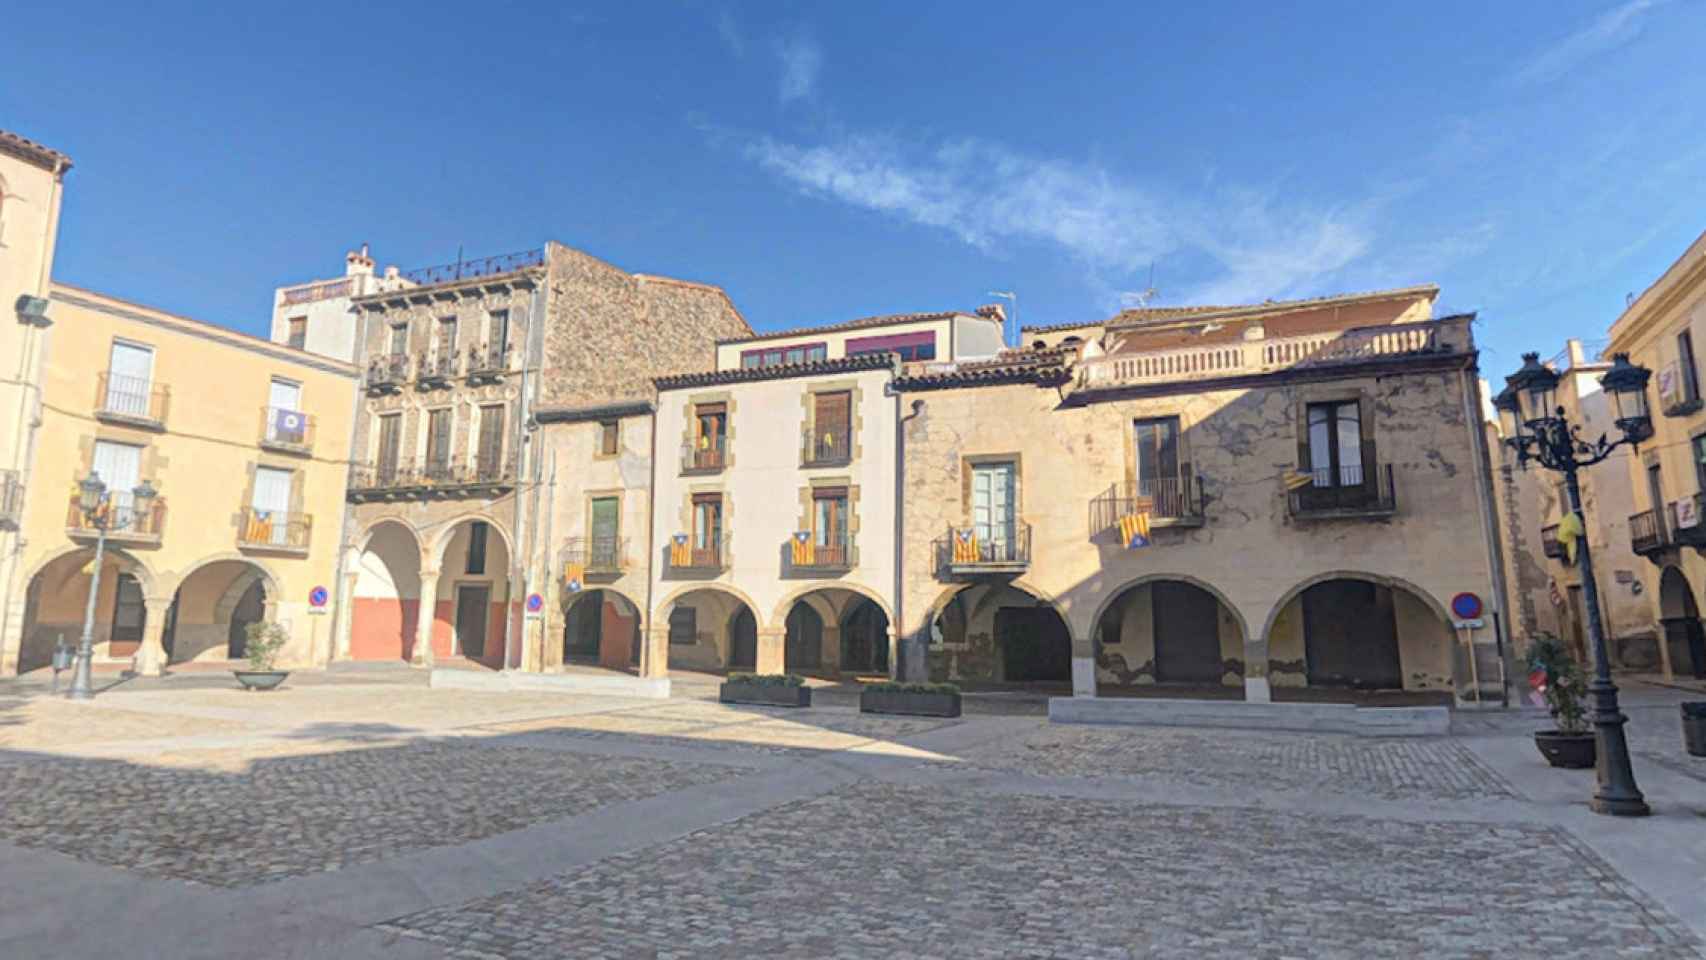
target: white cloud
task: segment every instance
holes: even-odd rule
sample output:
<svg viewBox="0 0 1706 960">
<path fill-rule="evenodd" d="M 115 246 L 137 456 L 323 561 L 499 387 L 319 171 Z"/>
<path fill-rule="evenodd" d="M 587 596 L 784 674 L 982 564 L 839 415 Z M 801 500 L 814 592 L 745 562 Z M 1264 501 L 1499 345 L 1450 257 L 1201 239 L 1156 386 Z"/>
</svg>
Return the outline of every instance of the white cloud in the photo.
<svg viewBox="0 0 1706 960">
<path fill-rule="evenodd" d="M 810 97 L 814 94 L 823 59 L 822 49 L 810 35 L 801 30 L 776 39 L 775 48 L 781 67 L 779 98 L 783 104 Z"/>
<path fill-rule="evenodd" d="M 721 8 L 718 12 L 716 25 L 720 38 L 731 54 L 737 58 L 745 57 L 745 43 L 744 36 L 737 22 L 727 8 Z"/>
<path fill-rule="evenodd" d="M 1586 27 L 1565 37 L 1533 56 L 1515 72 L 1514 80 L 1527 84 L 1551 82 L 1592 57 L 1624 45 L 1638 36 L 1643 28 L 1643 18 L 1650 11 L 1669 2 L 1669 0 L 1630 0 L 1602 14 Z"/>
<path fill-rule="evenodd" d="M 1166 290 L 1157 302 L 1242 302 L 1310 293 L 1371 251 L 1378 200 L 1347 208 L 1318 209 L 1263 192 L 1227 189 L 1202 199 L 1123 179 L 1095 164 L 1026 156 L 987 141 L 966 140 L 913 150 L 888 137 L 845 136 L 828 143 L 802 146 L 764 137 L 749 141 L 745 151 L 757 163 L 806 192 L 947 231 L 972 246 L 991 251 L 1018 243 L 1042 244 L 1062 250 L 1091 270 L 1091 282 L 1111 304 L 1126 298 L 1121 288 L 1160 258 L 1178 255 L 1211 261 L 1210 278 L 1192 288 Z"/>
</svg>

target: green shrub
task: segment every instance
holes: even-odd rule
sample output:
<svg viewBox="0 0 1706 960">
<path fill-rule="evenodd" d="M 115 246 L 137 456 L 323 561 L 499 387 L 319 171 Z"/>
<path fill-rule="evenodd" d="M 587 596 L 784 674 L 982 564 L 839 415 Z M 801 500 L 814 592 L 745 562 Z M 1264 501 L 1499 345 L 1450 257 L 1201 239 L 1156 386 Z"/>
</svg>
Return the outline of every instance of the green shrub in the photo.
<svg viewBox="0 0 1706 960">
<path fill-rule="evenodd" d="M 245 655 L 251 670 L 259 672 L 272 671 L 279 652 L 288 640 L 287 634 L 282 626 L 274 623 L 254 622 L 245 626 Z"/>
<path fill-rule="evenodd" d="M 948 683 L 882 681 L 866 685 L 864 689 L 880 692 L 951 695 L 960 693 L 960 689 L 956 684 Z"/>
<path fill-rule="evenodd" d="M 1526 657 L 1531 671 L 1542 675 L 1544 685 L 1542 693 L 1552 716 L 1557 721 L 1559 730 L 1566 733 L 1581 733 L 1587 730 L 1583 705 L 1586 683 L 1583 673 L 1566 646 L 1558 639 L 1543 635 L 1531 643 Z"/>
<path fill-rule="evenodd" d="M 743 684 L 761 686 L 776 686 L 797 687 L 805 685 L 805 679 L 799 675 L 782 674 L 730 673 L 726 681 L 732 684 Z"/>
</svg>

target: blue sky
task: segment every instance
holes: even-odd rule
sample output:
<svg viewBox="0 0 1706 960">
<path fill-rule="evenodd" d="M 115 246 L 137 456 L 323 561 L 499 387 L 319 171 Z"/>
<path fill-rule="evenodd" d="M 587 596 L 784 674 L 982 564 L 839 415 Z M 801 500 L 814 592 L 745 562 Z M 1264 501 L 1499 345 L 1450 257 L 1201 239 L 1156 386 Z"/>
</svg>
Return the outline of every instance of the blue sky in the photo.
<svg viewBox="0 0 1706 960">
<path fill-rule="evenodd" d="M 17 4 L 8 10 L 0 124 L 74 155 L 56 272 L 59 279 L 262 333 L 274 285 L 337 274 L 344 250 L 367 240 L 379 261 L 410 267 L 564 241 L 629 269 L 721 283 L 760 330 L 894 311 L 974 307 L 996 289 L 1017 291 L 1024 323 L 1055 323 L 1107 316 L 1153 284 L 1151 303 L 1239 302 L 1438 281 L 1443 309 L 1479 309 L 1487 373 L 1504 374 L 1522 349 L 1558 350 L 1564 336 L 1600 337 L 1621 308 L 1706 228 L 1706 4 L 1697 0 L 1478 3 L 1092 4 L 311 4 Z"/>
</svg>

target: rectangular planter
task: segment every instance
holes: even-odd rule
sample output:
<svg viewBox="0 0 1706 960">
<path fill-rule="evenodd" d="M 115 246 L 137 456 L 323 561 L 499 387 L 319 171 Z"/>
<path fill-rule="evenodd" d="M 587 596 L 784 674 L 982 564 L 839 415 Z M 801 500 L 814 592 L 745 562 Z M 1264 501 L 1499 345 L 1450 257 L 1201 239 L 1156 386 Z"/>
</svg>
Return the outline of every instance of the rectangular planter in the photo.
<svg viewBox="0 0 1706 960">
<path fill-rule="evenodd" d="M 870 713 L 944 717 L 959 717 L 961 713 L 961 695 L 957 693 L 928 693 L 874 690 L 867 689 L 861 692 L 860 705 L 861 712 Z"/>
<path fill-rule="evenodd" d="M 719 689 L 719 702 L 789 707 L 809 707 L 811 703 L 811 689 L 806 686 L 769 685 L 723 682 Z"/>
</svg>

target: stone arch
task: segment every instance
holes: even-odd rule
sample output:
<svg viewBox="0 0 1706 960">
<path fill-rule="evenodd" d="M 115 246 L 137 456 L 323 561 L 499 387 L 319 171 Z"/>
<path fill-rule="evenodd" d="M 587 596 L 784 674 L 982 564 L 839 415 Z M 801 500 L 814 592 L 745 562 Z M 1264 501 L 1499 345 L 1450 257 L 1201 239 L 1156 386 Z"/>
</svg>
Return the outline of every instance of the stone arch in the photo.
<svg viewBox="0 0 1706 960">
<path fill-rule="evenodd" d="M 159 588 L 163 581 L 161 577 L 142 557 L 131 551 L 108 544 L 104 550 L 105 557 L 121 560 L 125 565 L 122 571 L 136 577 L 147 597 L 154 598 L 160 596 Z M 29 570 L 23 581 L 27 584 L 57 562 L 80 553 L 85 553 L 89 555 L 85 562 L 93 556 L 94 548 L 89 546 L 69 546 L 50 553 Z M 81 564 L 71 572 L 81 568 Z"/>
<path fill-rule="evenodd" d="M 174 595 L 185 582 L 202 570 L 215 564 L 228 562 L 245 564 L 252 571 L 257 572 L 265 582 L 265 587 L 269 594 L 275 601 L 280 595 L 279 580 L 272 570 L 260 559 L 234 551 L 214 554 L 198 560 L 173 582 L 171 591 Z"/>
<path fill-rule="evenodd" d="M 1452 621 L 1444 605 L 1428 591 L 1403 578 L 1357 570 L 1323 571 L 1299 582 L 1283 594 L 1265 619 L 1263 638 L 1268 650 L 1267 674 L 1276 699 L 1303 696 L 1296 688 L 1404 691 L 1453 691 L 1457 673 L 1458 645 Z M 1369 590 L 1358 590 L 1355 584 L 1368 584 Z"/>
<path fill-rule="evenodd" d="M 1685 574 L 1673 563 L 1664 567 L 1661 573 L 1659 588 L 1659 605 L 1661 618 L 1666 620 L 1694 616 L 1698 616 L 1698 608 L 1694 598 L 1692 588 Z"/>
<path fill-rule="evenodd" d="M 512 536 L 502 523 L 489 513 L 478 511 L 472 511 L 433 525 L 439 528 L 432 538 L 423 559 L 431 559 L 433 566 L 442 567 L 445 557 L 445 552 L 459 527 L 466 523 L 477 521 L 485 523 L 488 529 L 494 530 L 503 541 L 506 555 L 513 559 L 516 555 Z"/>
<path fill-rule="evenodd" d="M 945 588 L 929 608 L 923 631 L 931 640 L 928 658 L 931 680 L 1070 684 L 1076 638 L 1070 620 L 1056 599 L 1019 579 L 956 584 Z"/>
<path fill-rule="evenodd" d="M 1706 676 L 1706 638 L 1693 589 L 1685 574 L 1676 565 L 1667 565 L 1661 573 L 1658 598 L 1662 641 L 1661 661 L 1673 674 L 1699 677 Z"/>
<path fill-rule="evenodd" d="M 592 662 L 609 669 L 638 670 L 643 652 L 643 608 L 621 591 L 604 586 L 574 592 L 562 591 L 562 631 L 559 654 L 562 662 Z"/>
<path fill-rule="evenodd" d="M 860 584 L 838 581 L 820 581 L 804 585 L 790 592 L 777 603 L 774 609 L 771 622 L 778 623 L 783 621 L 796 602 L 824 591 L 839 590 L 859 595 L 876 603 L 886 616 L 893 622 L 893 611 L 887 602 L 873 589 Z M 828 618 L 839 618 L 842 612 L 837 610 L 818 611 Z"/>
<path fill-rule="evenodd" d="M 1106 593 L 1094 612 L 1090 622 L 1093 626 L 1100 623 L 1103 616 L 1118 597 L 1130 589 L 1163 580 L 1186 583 L 1211 595 L 1235 618 L 1240 634 L 1246 638 L 1250 636 L 1247 620 L 1243 612 L 1224 592 L 1206 581 L 1192 575 L 1179 573 L 1156 573 L 1143 575 L 1124 582 Z"/>
<path fill-rule="evenodd" d="M 420 612 L 421 564 L 425 553 L 420 532 L 400 517 L 382 517 L 365 526 L 356 538 L 355 556 L 347 570 L 352 581 L 346 601 L 349 605 L 349 637 L 344 646 L 345 655 L 354 660 L 411 660 L 417 644 Z"/>
<path fill-rule="evenodd" d="M 74 544 L 51 552 L 30 568 L 24 580 L 24 608 L 17 652 L 17 669 L 21 673 L 50 665 L 55 645 L 62 640 L 74 646 L 81 634 L 91 578 L 81 572 L 93 559 L 94 547 Z M 160 594 L 162 578 L 145 560 L 131 552 L 109 545 L 103 552 L 101 598 L 97 604 L 94 627 L 97 658 L 108 656 L 129 656 L 132 652 L 116 653 L 106 649 L 116 609 L 118 586 L 116 574 L 126 574 L 133 578 L 146 610 L 165 603 Z M 157 615 L 164 613 L 162 607 L 144 616 Z"/>
<path fill-rule="evenodd" d="M 710 591 L 723 593 L 745 604 L 756 615 L 760 608 L 747 593 L 732 585 L 714 582 L 688 583 L 674 590 L 654 607 L 654 617 L 659 613 L 664 613 L 684 596 L 693 592 Z M 760 630 L 765 629 L 765 621 L 759 620 L 757 625 Z"/>
<path fill-rule="evenodd" d="M 1430 592 L 1403 578 L 1364 571 L 1350 570 L 1337 570 L 1318 574 L 1301 581 L 1288 590 L 1270 610 L 1265 621 L 1262 636 L 1267 637 L 1284 607 L 1309 587 L 1332 580 L 1360 580 L 1391 588 L 1400 588 L 1422 601 L 1448 626 L 1452 621 L 1446 607 L 1435 598 Z"/>
<path fill-rule="evenodd" d="M 237 553 L 222 553 L 203 558 L 176 579 L 160 640 L 169 664 L 198 660 L 220 660 L 243 655 L 242 631 L 248 623 L 272 619 L 280 596 L 279 580 L 265 562 Z M 243 610 L 242 599 L 258 586 L 263 601 L 259 610 Z"/>
<path fill-rule="evenodd" d="M 1090 643 L 1097 695 L 1122 691 L 1129 695 L 1151 686 L 1188 687 L 1217 698 L 1222 690 L 1241 690 L 1246 672 L 1245 648 L 1248 632 L 1243 614 L 1219 588 L 1188 574 L 1155 573 L 1136 577 L 1109 591 L 1097 607 L 1091 623 Z"/>
<path fill-rule="evenodd" d="M 407 533 L 416 546 L 416 553 L 424 556 L 426 548 L 419 531 L 404 519 L 397 517 L 380 517 L 364 526 L 355 538 L 355 548 L 358 552 L 366 549 L 379 528 L 390 525 L 398 527 Z"/>
<path fill-rule="evenodd" d="M 685 643 L 681 637 L 666 637 L 666 656 L 670 669 L 756 669 L 758 636 L 766 627 L 758 613 L 760 609 L 744 591 L 724 583 L 708 582 L 685 584 L 673 591 L 654 607 L 653 624 L 668 635 L 692 627 L 693 640 Z M 677 622 L 677 609 L 684 605 L 693 611 Z"/>
<path fill-rule="evenodd" d="M 784 663 L 788 672 L 797 672 L 796 664 L 805 671 L 839 674 L 845 666 L 842 632 L 849 614 L 860 602 L 868 602 L 878 611 L 886 626 L 880 655 L 861 658 L 868 661 L 875 659 L 886 666 L 892 659 L 890 652 L 893 642 L 893 616 L 889 606 L 878 592 L 864 585 L 833 580 L 809 582 L 792 590 L 776 605 L 771 623 L 783 624 Z M 815 623 L 801 613 L 801 605 L 815 613 Z M 815 642 L 815 651 L 807 649 Z"/>
<path fill-rule="evenodd" d="M 522 636 L 520 583 L 511 579 L 511 570 L 517 558 L 512 534 L 487 511 L 469 511 L 438 524 L 422 563 L 422 577 L 436 570 L 438 576 L 430 586 L 423 582 L 422 597 L 432 596 L 431 609 L 423 598 L 420 617 L 430 619 L 429 630 L 433 658 L 458 656 L 493 667 L 502 667 L 508 638 Z M 482 561 L 475 570 L 473 532 L 477 525 L 485 530 Z M 520 655 L 519 642 L 512 654 Z"/>
</svg>

